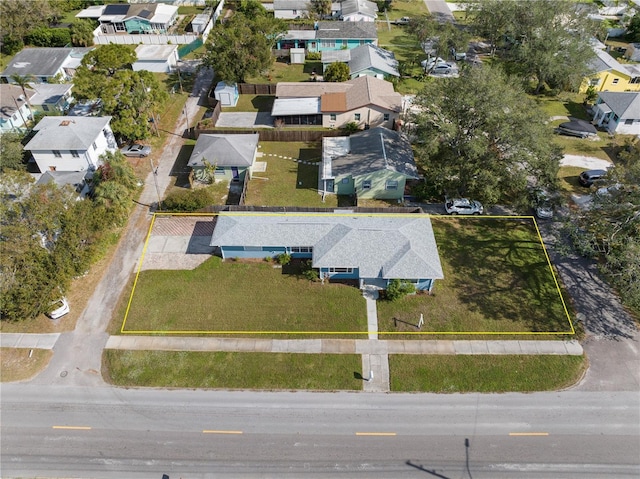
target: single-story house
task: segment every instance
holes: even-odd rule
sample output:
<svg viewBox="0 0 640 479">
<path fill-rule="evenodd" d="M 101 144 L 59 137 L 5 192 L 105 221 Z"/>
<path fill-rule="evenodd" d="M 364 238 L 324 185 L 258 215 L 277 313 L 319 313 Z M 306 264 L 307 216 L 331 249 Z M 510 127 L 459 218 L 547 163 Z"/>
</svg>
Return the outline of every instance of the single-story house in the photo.
<svg viewBox="0 0 640 479">
<path fill-rule="evenodd" d="M 84 56 L 91 48 L 36 47 L 38 48 L 26 48 L 17 53 L 4 71 L 0 74 L 0 78 L 3 82 L 14 83 L 12 75 L 33 76 L 33 83 L 43 83 L 52 82 L 56 83 L 55 79 L 59 78 L 66 82 L 72 77 Z"/>
<path fill-rule="evenodd" d="M 630 64 L 623 65 L 614 58 L 607 52 L 599 48 L 594 47 L 596 58 L 592 60 L 589 66 L 591 73 L 584 79 L 580 88 L 581 93 L 586 92 L 587 88 L 591 86 L 598 91 L 614 91 L 618 92 L 631 91 L 640 91 L 640 67 Z"/>
<path fill-rule="evenodd" d="M 106 34 L 121 33 L 135 34 L 154 33 L 166 33 L 173 24 L 177 21 L 178 13 L 178 7 L 164 3 L 132 3 L 130 4 L 111 4 L 106 6 L 98 19 L 102 33 Z"/>
<path fill-rule="evenodd" d="M 376 45 L 378 44 L 376 25 L 372 22 L 357 22 L 345 21 L 341 22 L 331 21 L 318 21 L 314 30 L 289 30 L 286 34 L 279 38 L 276 44 L 276 49 L 305 48 L 309 52 L 319 52 L 330 50 L 352 49 L 358 46 L 370 43 Z"/>
<path fill-rule="evenodd" d="M 308 15 L 309 11 L 309 2 L 304 0 L 273 0 L 273 10 L 275 18 L 288 19 L 293 19 L 302 18 Z"/>
<path fill-rule="evenodd" d="M 9 84 L 0 84 L 0 133 L 12 131 L 19 131 L 25 128 L 31 116 L 30 110 L 21 87 Z M 34 89 L 24 88 L 30 101 L 36 93 Z"/>
<path fill-rule="evenodd" d="M 393 52 L 381 48 L 372 44 L 365 44 L 349 50 L 335 50 L 322 52 L 321 60 L 323 65 L 323 72 L 331 63 L 338 62 L 348 63 L 351 79 L 365 75 L 369 75 L 383 80 L 387 76 L 392 76 L 399 77 L 398 64 Z"/>
<path fill-rule="evenodd" d="M 281 214 L 235 213 L 218 215 L 210 244 L 224 258 L 266 258 L 288 253 L 295 258 L 309 258 L 312 262 L 312 267 L 318 269 L 322 280 L 358 279 L 360 288 L 372 287 L 384 290 L 392 279 L 410 280 L 419 290 L 432 291 L 435 280 L 444 277 L 430 219 L 426 216 L 403 216 L 313 213 L 300 214 L 288 213 Z"/>
<path fill-rule="evenodd" d="M 104 12 L 106 5 L 91 5 L 77 13 L 75 17 L 79 19 L 89 19 L 98 20 Z"/>
<path fill-rule="evenodd" d="M 74 189 L 79 196 L 79 198 L 84 198 L 89 192 L 90 188 L 87 182 L 87 176 L 92 174 L 85 171 L 72 172 L 66 171 L 46 171 L 40 175 L 36 182 L 36 185 L 43 185 L 51 183 L 55 183 L 59 189 L 68 186 Z"/>
<path fill-rule="evenodd" d="M 244 181 L 247 175 L 250 180 L 257 153 L 259 134 L 200 134 L 187 165 L 196 170 L 205 168 L 208 164 L 215 167 L 213 180 Z"/>
<path fill-rule="evenodd" d="M 340 128 L 351 122 L 355 122 L 362 128 L 377 126 L 393 127 L 402 110 L 402 96 L 395 91 L 392 83 L 366 75 L 343 82 L 282 82 L 277 84 L 275 100 L 272 109 L 272 116 L 276 125 L 321 125 L 328 128 Z"/>
<path fill-rule="evenodd" d="M 344 21 L 361 22 L 374 22 L 377 18 L 378 7 L 376 3 L 368 0 L 343 0 L 341 3 L 340 19 Z"/>
<path fill-rule="evenodd" d="M 605 127 L 611 133 L 640 135 L 640 93 L 636 92 L 600 92 L 596 103 L 593 108 L 594 114 L 593 123 L 599 126 Z"/>
<path fill-rule="evenodd" d="M 73 84 L 38 84 L 36 87 L 36 93 L 31 99 L 31 103 L 35 111 L 53 112 L 51 111 L 64 112 L 68 108 L 73 101 L 72 92 Z"/>
<path fill-rule="evenodd" d="M 137 71 L 144 70 L 152 72 L 165 73 L 171 72 L 177 65 L 179 59 L 178 52 L 178 45 L 139 45 L 135 50 L 137 59 L 132 65 L 132 70 Z"/>
<path fill-rule="evenodd" d="M 40 172 L 53 171 L 95 171 L 101 164 L 100 156 L 107 151 L 113 152 L 117 150 L 115 138 L 110 126 L 111 116 L 95 117 L 60 116 L 49 116 L 41 119 L 39 123 L 34 127 L 35 135 L 23 148 L 32 154 Z"/>
<path fill-rule="evenodd" d="M 406 179 L 418 179 L 418 173 L 411 145 L 401 133 L 381 127 L 377 127 L 343 137 L 324 137 L 322 144 L 322 161 L 319 167 L 320 188 L 323 194 L 332 193 L 343 195 L 355 195 L 359 198 L 390 199 L 403 199 Z"/>
</svg>

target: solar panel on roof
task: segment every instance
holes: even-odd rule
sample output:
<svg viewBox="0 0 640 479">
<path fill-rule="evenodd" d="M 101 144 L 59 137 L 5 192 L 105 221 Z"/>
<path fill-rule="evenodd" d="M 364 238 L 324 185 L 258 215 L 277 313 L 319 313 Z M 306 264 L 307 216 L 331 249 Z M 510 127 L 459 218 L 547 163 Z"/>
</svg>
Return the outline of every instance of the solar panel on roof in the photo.
<svg viewBox="0 0 640 479">
<path fill-rule="evenodd" d="M 144 9 L 140 11 L 141 12 L 137 15 L 143 18 L 150 18 L 153 14 L 154 13 L 148 10 Z"/>
<path fill-rule="evenodd" d="M 129 4 L 114 4 L 110 5 L 107 5 L 103 13 L 103 15 L 123 15 L 127 13 L 129 8 Z"/>
</svg>

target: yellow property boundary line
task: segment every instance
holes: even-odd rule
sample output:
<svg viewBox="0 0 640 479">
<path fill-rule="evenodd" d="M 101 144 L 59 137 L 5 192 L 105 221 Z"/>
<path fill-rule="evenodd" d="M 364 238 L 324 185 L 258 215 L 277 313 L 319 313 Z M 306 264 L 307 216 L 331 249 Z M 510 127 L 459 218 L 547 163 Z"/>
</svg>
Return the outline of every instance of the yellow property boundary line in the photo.
<svg viewBox="0 0 640 479">
<path fill-rule="evenodd" d="M 120 331 L 121 334 L 174 335 L 192 335 L 196 334 L 217 335 L 316 335 L 368 335 L 368 331 L 240 331 L 219 331 L 197 330 L 183 331 L 163 330 L 157 331 L 135 330 L 125 331 L 128 316 L 154 224 L 157 217 L 166 216 L 170 217 L 179 216 L 210 217 L 223 215 L 266 216 L 281 216 L 285 214 L 293 214 L 293 212 L 264 213 L 260 212 L 230 212 L 208 213 L 171 213 L 155 212 L 153 216 L 147 234 L 123 320 Z M 572 322 L 553 267 L 536 220 L 534 216 L 511 216 L 507 215 L 477 216 L 439 215 L 408 213 L 363 213 L 369 216 L 418 217 L 424 217 L 440 219 L 493 219 L 526 220 L 532 221 L 543 251 L 570 328 L 570 331 L 553 331 L 531 332 L 521 331 L 515 332 L 493 331 L 440 331 L 392 332 L 376 331 L 378 335 L 417 335 L 428 336 L 441 335 L 456 336 L 467 335 L 520 336 L 531 335 L 535 336 L 556 335 L 575 335 L 575 329 Z M 353 216 L 353 213 L 294 212 L 299 216 L 315 216 L 319 214 L 334 216 Z"/>
</svg>

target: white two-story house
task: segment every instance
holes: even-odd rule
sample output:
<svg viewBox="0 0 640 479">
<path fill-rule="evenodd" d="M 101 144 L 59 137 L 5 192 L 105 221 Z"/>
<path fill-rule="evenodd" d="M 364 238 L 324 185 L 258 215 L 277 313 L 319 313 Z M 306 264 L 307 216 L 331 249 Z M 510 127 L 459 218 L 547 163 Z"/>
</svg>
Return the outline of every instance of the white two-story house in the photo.
<svg viewBox="0 0 640 479">
<path fill-rule="evenodd" d="M 52 171 L 91 171 L 97 169 L 101 163 L 100 156 L 107 151 L 113 152 L 117 150 L 115 138 L 110 126 L 111 117 L 48 116 L 42 119 L 33 130 L 37 133 L 23 148 L 31 153 L 41 172 Z"/>
</svg>

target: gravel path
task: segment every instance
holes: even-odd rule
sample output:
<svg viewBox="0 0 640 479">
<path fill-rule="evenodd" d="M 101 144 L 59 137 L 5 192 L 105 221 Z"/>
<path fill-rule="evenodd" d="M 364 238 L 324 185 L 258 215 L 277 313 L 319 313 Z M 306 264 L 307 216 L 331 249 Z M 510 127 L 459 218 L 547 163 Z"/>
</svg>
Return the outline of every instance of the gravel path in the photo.
<svg viewBox="0 0 640 479">
<path fill-rule="evenodd" d="M 566 154 L 568 155 L 564 155 L 560 163 L 561 166 L 572 166 L 583 167 L 586 169 L 606 169 L 614 165 L 613 163 L 607 160 L 595 157 L 584 156 L 578 155 L 570 155 Z"/>
</svg>

